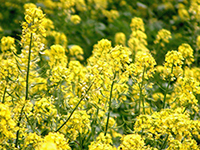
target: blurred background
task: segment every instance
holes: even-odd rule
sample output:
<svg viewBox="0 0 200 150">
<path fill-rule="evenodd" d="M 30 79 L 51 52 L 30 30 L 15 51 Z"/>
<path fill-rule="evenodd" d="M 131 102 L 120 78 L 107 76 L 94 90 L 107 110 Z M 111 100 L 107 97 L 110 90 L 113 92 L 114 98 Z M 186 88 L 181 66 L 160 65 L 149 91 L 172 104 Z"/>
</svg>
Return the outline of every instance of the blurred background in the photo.
<svg viewBox="0 0 200 150">
<path fill-rule="evenodd" d="M 119 32 L 123 32 L 128 40 L 129 39 L 131 32 L 130 24 L 133 17 L 139 17 L 143 19 L 145 26 L 145 32 L 147 36 L 147 40 L 148 44 L 147 47 L 152 53 L 156 53 L 155 58 L 158 64 L 163 64 L 164 57 L 168 50 L 177 50 L 178 46 L 184 43 L 188 43 L 195 50 L 196 59 L 198 56 L 198 45 L 196 40 L 199 34 L 199 27 L 200 13 L 198 9 L 199 7 L 198 1 L 194 0 L 116 0 L 0 0 L 0 39 L 4 36 L 11 36 L 19 40 L 20 40 L 21 30 L 21 23 L 24 18 L 24 4 L 29 3 L 33 3 L 41 7 L 46 15 L 53 23 L 55 31 L 66 34 L 67 40 L 67 44 L 66 48 L 70 48 L 73 45 L 79 45 L 84 51 L 84 59 L 81 63 L 85 63 L 87 59 L 92 53 L 93 47 L 100 39 L 105 38 L 111 41 L 114 46 L 115 44 L 115 34 Z M 166 29 L 171 32 L 172 37 L 169 42 L 171 44 L 167 44 L 163 47 L 158 46 L 154 41 L 159 30 Z M 55 41 L 54 37 L 49 36 L 47 46 L 51 46 Z M 199 66 L 199 62 L 197 58 L 194 65 Z M 17 43 L 19 52 L 20 52 L 20 47 Z M 128 41 L 126 40 L 126 46 Z"/>
</svg>

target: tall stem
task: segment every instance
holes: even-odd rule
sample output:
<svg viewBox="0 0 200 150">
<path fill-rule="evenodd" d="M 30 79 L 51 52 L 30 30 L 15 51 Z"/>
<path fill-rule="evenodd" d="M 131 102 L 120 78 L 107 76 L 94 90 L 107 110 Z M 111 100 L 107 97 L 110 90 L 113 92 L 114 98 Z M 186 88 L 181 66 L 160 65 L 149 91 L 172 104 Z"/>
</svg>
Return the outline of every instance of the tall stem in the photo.
<svg viewBox="0 0 200 150">
<path fill-rule="evenodd" d="M 143 112 L 145 115 L 145 109 L 144 102 L 144 98 L 142 92 L 142 90 L 144 82 L 144 76 L 146 69 L 145 65 L 144 68 L 142 76 L 142 82 L 140 83 L 138 83 L 140 89 L 140 93 L 139 106 L 139 113 L 140 115 L 141 104 L 142 102 L 143 108 Z"/>
<path fill-rule="evenodd" d="M 104 136 L 106 136 L 108 128 L 109 121 L 111 108 L 111 107 L 112 93 L 115 80 L 116 76 L 116 72 L 115 71 L 114 76 L 111 86 L 110 94 L 109 103 L 109 107 L 107 120 L 106 125 Z"/>
<path fill-rule="evenodd" d="M 31 41 L 30 39 L 29 49 L 28 62 L 27 68 L 26 81 L 26 87 L 25 100 L 28 100 L 28 95 L 29 85 L 28 80 L 29 82 L 29 76 L 30 68 L 31 54 L 32 42 L 32 38 L 33 34 L 31 32 L 31 38 L 30 36 Z"/>
<path fill-rule="evenodd" d="M 170 134 L 167 134 L 164 142 L 160 149 L 161 150 L 163 150 L 166 146 L 169 135 Z"/>
<path fill-rule="evenodd" d="M 27 67 L 26 82 L 26 86 L 25 97 L 25 101 L 29 100 L 28 99 L 28 91 L 29 87 L 28 89 L 29 83 L 28 85 L 29 78 L 30 64 L 31 58 L 31 54 L 32 42 L 32 38 L 33 34 L 31 33 L 30 41 L 29 46 L 28 62 Z M 27 103 L 25 103 L 22 108 L 20 114 L 19 119 L 17 125 L 17 127 L 20 127 L 21 119 L 22 119 L 23 111 L 25 107 L 25 104 Z M 18 145 L 19 133 L 20 130 L 18 130 L 16 134 L 15 148 L 16 147 L 17 149 Z"/>
<path fill-rule="evenodd" d="M 170 83 L 172 81 L 169 80 L 167 87 L 165 91 L 163 103 L 163 110 L 165 107 L 166 97 L 168 92 Z"/>
<path fill-rule="evenodd" d="M 164 94 L 163 106 L 163 110 L 165 107 L 166 97 L 168 92 L 171 80 L 171 76 L 168 82 L 167 87 Z M 173 65 L 171 69 L 171 73 L 170 76 L 173 72 Z"/>
</svg>

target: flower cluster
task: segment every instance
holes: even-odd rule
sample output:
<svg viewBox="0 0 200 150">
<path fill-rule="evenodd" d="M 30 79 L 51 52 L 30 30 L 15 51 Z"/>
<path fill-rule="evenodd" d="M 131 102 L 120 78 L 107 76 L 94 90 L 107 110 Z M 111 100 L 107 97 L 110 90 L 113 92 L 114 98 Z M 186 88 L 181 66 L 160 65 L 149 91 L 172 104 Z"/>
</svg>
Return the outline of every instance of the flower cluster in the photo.
<svg viewBox="0 0 200 150">
<path fill-rule="evenodd" d="M 119 147 L 119 148 L 117 149 L 122 150 L 136 149 L 145 150 L 149 148 L 146 146 L 145 145 L 144 139 L 138 134 L 127 134 L 129 135 L 125 135 L 122 139 L 121 138 L 122 142 Z"/>
<path fill-rule="evenodd" d="M 73 57 L 77 58 L 79 60 L 83 60 L 84 59 L 82 55 L 83 55 L 83 49 L 78 45 L 74 45 L 68 50 L 70 51 L 70 55 Z"/>
<path fill-rule="evenodd" d="M 1 133 L 0 140 L 1 143 L 0 148 L 3 149 L 5 147 L 9 146 L 8 140 L 9 141 L 10 139 L 10 142 L 14 141 L 15 135 L 16 130 L 17 130 L 15 121 L 11 118 L 12 116 L 11 117 L 11 112 L 9 106 L 8 106 L 5 104 L 0 103 L 0 121 L 1 119 L 0 124 L 0 135 Z"/>
<path fill-rule="evenodd" d="M 3 37 L 1 40 L 1 50 L 4 54 L 5 55 L 9 55 L 7 57 L 13 53 L 13 52 L 16 53 L 17 49 L 16 51 L 15 44 L 15 39 L 11 37 L 7 36 L 9 37 Z"/>
<path fill-rule="evenodd" d="M 115 34 L 115 43 L 116 45 L 120 45 L 125 46 L 126 44 L 126 37 L 124 33 L 123 32 L 119 32 Z"/>
<path fill-rule="evenodd" d="M 171 147 L 171 145 L 175 140 L 179 142 L 180 145 L 185 144 L 186 144 L 190 145 L 190 141 L 191 141 L 194 135 L 199 136 L 199 127 L 195 126 L 195 122 L 197 122 L 190 119 L 188 114 L 186 113 L 182 113 L 184 109 L 178 108 L 174 110 L 169 109 L 165 109 L 160 112 L 156 112 L 151 115 L 140 115 L 137 119 L 134 129 L 137 132 L 142 134 L 145 138 L 150 140 L 153 143 L 150 145 L 154 145 L 156 141 L 165 137 L 168 142 L 169 140 L 168 146 Z M 193 146 L 197 148 L 197 143 L 193 141 Z"/>
<path fill-rule="evenodd" d="M 179 51 L 182 55 L 184 59 L 184 62 L 188 65 L 189 65 L 193 62 L 194 62 L 193 50 L 189 44 L 184 43 L 178 47 L 178 53 Z"/>
<path fill-rule="evenodd" d="M 186 77 L 182 78 L 179 78 L 176 83 L 175 86 L 174 92 L 172 94 L 173 102 L 175 99 L 176 103 L 172 103 L 172 109 L 173 107 L 175 108 L 179 106 L 179 107 L 181 106 L 185 108 L 186 109 L 190 108 L 193 111 L 191 112 L 195 111 L 198 112 L 198 100 L 197 100 L 195 95 L 198 94 L 199 94 L 199 82 L 194 79 L 193 77 Z"/>
<path fill-rule="evenodd" d="M 66 150 L 71 150 L 70 146 L 69 146 L 68 142 L 65 138 L 63 134 L 57 133 L 52 133 L 50 132 L 49 134 L 44 137 L 44 139 L 42 139 L 42 141 L 38 143 L 38 147 L 37 145 L 36 150 L 48 150 L 46 149 L 53 150 L 61 149 Z"/>
<path fill-rule="evenodd" d="M 165 43 L 169 43 L 169 39 L 171 39 L 172 38 L 171 33 L 171 32 L 165 29 L 161 29 L 160 31 L 159 29 L 157 36 L 156 35 L 156 40 L 154 42 L 155 44 L 159 43 L 163 48 L 165 45 Z"/>
<path fill-rule="evenodd" d="M 93 43 L 89 38 L 90 31 L 87 27 L 95 22 L 94 33 L 103 35 L 117 24 L 120 15 L 129 17 L 129 14 L 118 11 L 114 1 L 110 0 L 44 0 L 37 0 L 37 3 L 41 8 L 32 3 L 24 4 L 25 17 L 22 27 L 22 35 L 18 46 L 17 39 L 5 35 L 1 39 L 0 57 L 1 61 L 0 68 L 0 149 L 70 150 L 75 149 L 124 150 L 139 149 L 143 150 L 172 149 L 199 149 L 200 129 L 199 113 L 200 85 L 200 70 L 198 66 L 199 61 L 200 37 L 196 36 L 199 30 L 198 22 L 189 22 L 197 18 L 199 3 L 195 0 L 186 6 L 186 1 L 177 2 L 171 0 L 158 8 L 170 10 L 176 8 L 170 3 L 173 1 L 176 5 L 178 18 L 169 21 L 174 25 L 170 29 L 175 30 L 175 25 L 177 20 L 190 26 L 195 25 L 190 29 L 194 34 L 191 38 L 190 45 L 185 42 L 180 44 L 173 50 L 168 49 L 174 41 L 169 39 L 179 36 L 165 29 L 157 28 L 158 24 L 152 25 L 156 18 L 144 22 L 139 16 L 131 19 L 129 36 L 123 28 L 106 39 L 99 40 L 93 47 L 92 55 L 87 59 L 83 57 L 86 50 L 87 44 Z M 153 51 L 159 51 L 158 55 L 166 53 L 164 63 L 157 61 Z M 137 12 L 124 0 L 120 0 L 118 6 L 124 8 L 128 8 L 133 12 Z M 144 15 L 147 8 L 143 3 L 133 2 L 138 8 L 144 10 Z M 76 36 L 70 35 L 79 33 L 77 28 L 87 30 L 86 35 Z M 63 24 L 60 28 L 73 30 L 63 32 L 57 27 L 61 19 Z M 153 32 L 156 27 L 159 31 L 149 38 L 149 27 Z M 84 38 L 85 43 L 77 43 L 72 40 Z M 18 5 L 6 2 L 6 6 L 18 7 Z M 92 15 L 88 22 L 83 22 L 89 17 L 88 13 Z M 98 22 L 96 17 L 101 14 Z M 115 40 L 114 45 L 110 40 Z M 153 13 L 149 11 L 148 16 Z M 152 7 L 157 8 L 157 4 Z M 190 6 L 190 11 L 186 10 Z M 43 9 L 47 14 L 43 14 Z M 57 20 L 53 21 L 58 15 Z M 0 21 L 2 16 L 0 12 Z"/>
<path fill-rule="evenodd" d="M 112 145 L 112 139 L 111 135 L 107 134 L 105 137 L 104 133 L 100 133 L 98 137 L 97 136 L 96 141 L 92 142 L 89 146 L 89 150 L 97 150 L 95 149 L 102 150 L 108 149 L 111 150 L 115 150 L 117 149 L 113 146 Z"/>
<path fill-rule="evenodd" d="M 81 22 L 81 18 L 77 15 L 72 15 L 70 19 L 71 19 L 71 23 L 72 22 L 75 24 L 79 24 Z"/>
<path fill-rule="evenodd" d="M 137 52 L 138 51 L 144 51 L 148 52 L 149 51 L 146 47 L 147 43 L 146 38 L 147 40 L 147 37 L 145 33 L 144 23 L 142 19 L 137 17 L 133 17 L 135 18 L 132 18 L 130 26 L 132 31 L 130 39 L 128 41 L 128 45 L 130 48 L 133 54 Z"/>
<path fill-rule="evenodd" d="M 182 55 L 183 54 L 177 51 L 174 50 L 170 51 L 166 54 L 165 59 L 164 68 L 164 72 L 163 76 L 165 80 L 167 77 L 170 78 L 171 81 L 175 80 L 175 76 L 176 78 L 178 77 L 182 74 L 182 70 L 183 60 L 184 59 Z"/>
</svg>

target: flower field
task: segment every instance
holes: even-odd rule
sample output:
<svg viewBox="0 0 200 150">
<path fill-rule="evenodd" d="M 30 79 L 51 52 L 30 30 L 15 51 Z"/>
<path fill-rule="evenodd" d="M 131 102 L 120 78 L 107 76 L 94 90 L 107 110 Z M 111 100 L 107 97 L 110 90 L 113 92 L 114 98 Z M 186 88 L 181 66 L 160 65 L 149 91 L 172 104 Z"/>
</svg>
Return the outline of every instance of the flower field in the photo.
<svg viewBox="0 0 200 150">
<path fill-rule="evenodd" d="M 0 7 L 0 125 L 0 149 L 5 150 L 127 150 L 200 150 L 200 145 L 200 33 L 200 0 L 154 0 L 150 1 L 144 0 L 38 0 L 2 0 Z"/>
</svg>

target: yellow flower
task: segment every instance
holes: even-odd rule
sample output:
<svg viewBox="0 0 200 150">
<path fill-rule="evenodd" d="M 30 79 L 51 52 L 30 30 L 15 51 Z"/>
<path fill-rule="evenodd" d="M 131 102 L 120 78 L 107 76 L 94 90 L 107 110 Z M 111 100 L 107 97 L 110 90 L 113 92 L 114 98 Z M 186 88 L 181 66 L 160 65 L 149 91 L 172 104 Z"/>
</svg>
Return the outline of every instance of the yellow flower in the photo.
<svg viewBox="0 0 200 150">
<path fill-rule="evenodd" d="M 144 24 L 142 19 L 138 17 L 133 17 L 135 18 L 132 18 L 130 26 L 132 31 L 134 31 L 139 30 L 144 32 L 145 31 Z"/>
<path fill-rule="evenodd" d="M 180 77 L 183 73 L 182 66 L 184 58 L 183 57 L 181 53 L 177 51 L 173 50 L 172 51 L 168 51 L 166 55 L 165 56 L 164 70 L 162 74 L 161 75 L 163 78 L 164 79 L 170 78 L 171 81 L 176 80 L 174 79 Z"/>
<path fill-rule="evenodd" d="M 168 52 L 165 56 L 165 62 L 164 66 L 168 68 L 171 68 L 173 66 L 180 66 L 181 67 L 183 63 L 183 59 L 184 59 L 181 53 L 177 51 L 173 50 L 172 51 L 168 51 Z"/>
<path fill-rule="evenodd" d="M 182 8 L 183 9 L 178 9 L 178 14 L 182 20 L 186 21 L 190 19 L 190 17 L 188 11 L 186 9 Z"/>
<path fill-rule="evenodd" d="M 68 40 L 67 39 L 66 35 L 63 33 L 58 32 L 53 30 L 54 31 L 51 31 L 47 32 L 47 36 L 54 39 L 53 42 L 54 40 L 54 42 L 50 44 L 59 45 L 64 46 L 62 47 L 66 49 Z M 49 44 L 47 40 L 45 43 L 47 46 Z"/>
<path fill-rule="evenodd" d="M 189 44 L 185 43 L 184 43 L 178 47 L 178 53 L 179 51 L 182 55 L 186 64 L 189 65 L 194 61 L 193 50 Z"/>
<path fill-rule="evenodd" d="M 40 100 L 35 102 L 34 111 L 35 114 L 39 116 L 45 114 L 51 116 L 53 116 L 57 114 L 57 110 L 53 104 L 51 103 L 50 99 L 45 98 L 41 98 Z"/>
<path fill-rule="evenodd" d="M 82 60 L 84 59 L 82 55 L 83 55 L 83 50 L 80 46 L 76 45 L 74 45 L 68 50 L 70 51 L 70 55 L 73 56 L 74 56 L 79 59 Z"/>
<path fill-rule="evenodd" d="M 200 47 L 200 36 L 197 36 L 196 43 L 196 44 L 198 48 L 199 51 Z"/>
<path fill-rule="evenodd" d="M 113 22 L 113 20 L 118 18 L 119 16 L 119 12 L 116 10 L 109 10 L 111 11 L 106 10 L 102 10 L 103 15 L 104 15 L 108 18 L 108 22 Z"/>
<path fill-rule="evenodd" d="M 118 45 L 118 44 L 124 46 L 125 46 L 126 42 L 126 37 L 124 33 L 123 32 L 119 32 L 115 34 L 115 44 Z"/>
<path fill-rule="evenodd" d="M 38 143 L 42 141 L 42 138 L 35 133 L 28 133 L 28 135 L 26 137 L 24 142 L 25 144 L 24 143 L 24 148 L 29 148 L 29 146 L 33 146 L 31 147 L 36 148 L 38 144 Z"/>
<path fill-rule="evenodd" d="M 16 51 L 15 44 L 15 39 L 9 36 L 7 37 L 2 37 L 1 42 L 1 50 L 4 54 L 7 53 L 7 55 L 11 55 L 13 51 L 15 54 L 17 50 Z"/>
<path fill-rule="evenodd" d="M 91 144 L 89 146 L 89 150 L 115 150 L 117 149 L 113 146 L 112 145 L 112 138 L 110 134 L 106 134 L 106 136 L 104 136 L 104 133 L 100 133 L 98 137 L 97 136 L 96 141 L 91 142 Z"/>
<path fill-rule="evenodd" d="M 194 19 L 199 20 L 200 19 L 199 15 L 200 17 L 199 3 L 199 1 L 197 0 L 193 0 L 193 2 L 192 0 L 189 8 L 189 12 L 193 15 L 191 15 L 191 19 Z"/>
<path fill-rule="evenodd" d="M 59 133 L 54 133 L 50 132 L 49 134 L 44 137 L 43 141 L 39 143 L 36 149 L 37 150 L 71 150 L 70 146 L 69 146 L 68 142 L 64 136 L 63 134 Z"/>
<path fill-rule="evenodd" d="M 50 48 L 50 50 L 46 50 L 45 53 L 48 57 L 49 56 L 50 61 L 48 62 L 50 66 L 51 67 L 55 66 L 62 67 L 66 67 L 67 65 L 68 59 L 67 61 L 67 56 L 65 54 L 65 50 L 63 46 L 56 44 L 57 45 L 52 45 Z"/>
<path fill-rule="evenodd" d="M 75 24 L 79 24 L 81 22 L 81 18 L 77 15 L 72 15 L 71 18 L 71 22 L 73 22 Z"/>
<path fill-rule="evenodd" d="M 199 94 L 200 84 L 197 80 L 190 76 L 182 78 L 180 78 L 177 79 L 177 81 L 174 86 L 174 90 L 172 94 L 172 101 L 176 101 L 176 103 L 172 103 L 171 106 L 173 108 L 180 107 L 184 107 L 186 109 L 190 110 L 191 113 L 198 111 L 198 101 L 195 95 L 198 94 Z"/>
<path fill-rule="evenodd" d="M 169 140 L 168 138 L 169 141 L 173 140 L 177 140 L 180 144 L 184 144 L 183 139 L 187 141 L 191 139 L 192 138 L 194 133 L 198 136 L 199 134 L 199 127 L 194 120 L 191 120 L 187 112 L 183 113 L 184 109 L 180 108 L 176 108 L 175 110 L 170 109 L 166 109 L 162 110 L 159 112 L 154 112 L 151 116 L 149 115 L 140 115 L 137 119 L 134 129 L 135 132 L 140 132 L 142 131 L 143 138 L 148 139 L 153 142 L 154 141 L 158 139 L 160 141 L 162 138 L 164 141 L 167 133 Z M 170 147 L 172 143 L 169 142 L 168 145 Z M 194 147 L 197 146 L 194 142 Z"/>
<path fill-rule="evenodd" d="M 93 1 L 90 0 L 91 2 L 89 3 L 92 3 L 92 1 L 95 3 L 95 8 L 98 9 L 106 9 L 108 4 L 108 1 L 106 0 L 92 0 Z"/>
<path fill-rule="evenodd" d="M 44 18 L 42 24 L 47 31 L 52 30 L 50 29 L 54 29 L 53 21 L 48 18 Z"/>
<path fill-rule="evenodd" d="M 79 11 L 86 11 L 87 10 L 87 6 L 86 5 L 85 0 L 77 0 L 75 1 L 76 7 L 76 9 Z"/>
<path fill-rule="evenodd" d="M 122 142 L 119 147 L 118 150 L 122 149 L 123 150 L 133 150 L 131 149 L 140 150 L 145 150 L 146 148 L 144 141 L 140 135 L 138 134 L 130 134 L 123 136 L 122 140 L 121 138 Z"/>
<path fill-rule="evenodd" d="M 25 5 L 23 6 L 25 10 L 31 8 L 37 8 L 37 6 L 35 4 L 31 3 L 25 3 L 27 4 L 23 4 Z"/>
<path fill-rule="evenodd" d="M 0 134 L 1 132 L 0 140 L 2 145 L 6 147 L 8 139 L 9 140 L 11 140 L 15 138 L 15 133 L 17 129 L 16 127 L 16 123 L 14 121 L 11 117 L 11 112 L 9 107 L 5 104 L 0 103 Z"/>
<path fill-rule="evenodd" d="M 45 16 L 40 8 L 33 7 L 29 7 L 29 8 L 25 10 L 25 22 L 22 23 L 22 36 L 21 41 L 22 51 L 20 55 L 21 59 L 17 58 L 19 62 L 21 65 L 21 70 L 25 71 L 28 59 L 28 53 L 30 49 L 31 51 L 31 69 L 32 69 L 37 66 L 36 64 L 39 60 L 38 53 L 42 51 L 44 48 L 44 43 L 43 45 L 42 40 L 46 35 L 46 31 L 42 23 L 43 23 L 44 18 Z"/>
<path fill-rule="evenodd" d="M 149 52 L 138 51 L 136 54 L 135 59 L 135 60 L 134 64 L 129 65 L 129 68 L 132 75 L 137 77 L 136 81 L 140 82 L 142 81 L 142 77 L 144 77 L 144 79 L 148 79 L 148 78 L 152 77 L 152 76 L 155 71 L 155 70 L 154 66 L 156 65 L 156 61 L 155 60 Z"/>
<path fill-rule="evenodd" d="M 35 150 L 58 150 L 56 144 L 54 142 L 48 141 L 43 143 L 42 143 L 40 147 Z"/>
<path fill-rule="evenodd" d="M 159 30 L 155 40 L 154 43 L 156 44 L 160 43 L 160 44 L 163 48 L 165 45 L 165 43 L 169 43 L 169 39 L 171 39 L 172 38 L 171 33 L 171 32 L 165 29 L 160 29 L 162 30 Z"/>
</svg>

